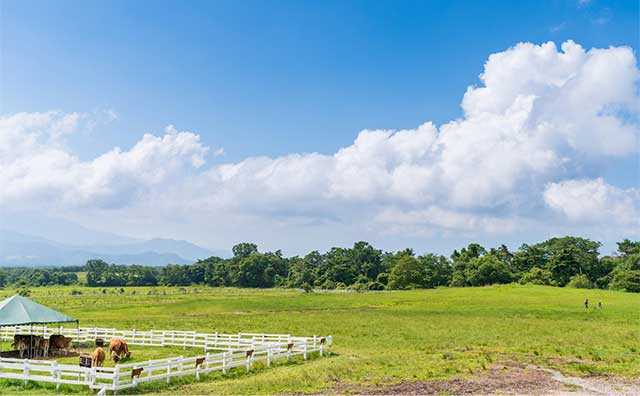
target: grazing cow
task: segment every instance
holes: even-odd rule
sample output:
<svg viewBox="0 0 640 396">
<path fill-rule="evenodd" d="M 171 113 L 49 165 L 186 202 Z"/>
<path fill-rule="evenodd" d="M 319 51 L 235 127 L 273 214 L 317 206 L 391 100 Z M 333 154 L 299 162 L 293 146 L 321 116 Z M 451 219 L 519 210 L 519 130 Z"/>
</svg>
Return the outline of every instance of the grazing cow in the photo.
<svg viewBox="0 0 640 396">
<path fill-rule="evenodd" d="M 91 355 L 92 361 L 92 367 L 102 367 L 105 359 L 105 354 L 104 350 L 100 347 L 99 347 L 95 349 Z"/>
<path fill-rule="evenodd" d="M 59 335 L 51 335 L 49 339 L 49 348 L 52 355 L 56 352 L 61 355 L 64 349 L 66 357 L 69 353 L 70 347 L 71 346 L 72 338 L 67 337 L 57 334 Z"/>
<path fill-rule="evenodd" d="M 112 359 L 117 362 L 121 359 L 124 354 L 126 358 L 130 358 L 131 354 L 128 349 L 128 345 L 124 339 L 112 338 L 109 344 L 109 351 Z"/>
<path fill-rule="evenodd" d="M 14 349 L 18 350 L 20 358 L 23 358 L 24 352 L 28 350 L 29 348 L 31 337 L 30 335 L 21 335 L 18 334 L 14 335 L 14 340 L 12 346 Z"/>
</svg>

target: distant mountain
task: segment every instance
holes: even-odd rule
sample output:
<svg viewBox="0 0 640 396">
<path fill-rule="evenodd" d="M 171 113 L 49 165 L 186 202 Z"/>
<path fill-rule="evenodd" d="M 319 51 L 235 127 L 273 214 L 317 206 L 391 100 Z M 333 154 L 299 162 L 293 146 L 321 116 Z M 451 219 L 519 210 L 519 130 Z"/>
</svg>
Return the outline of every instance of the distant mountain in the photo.
<svg viewBox="0 0 640 396">
<path fill-rule="evenodd" d="M 81 246 L 104 245 L 118 245 L 137 243 L 145 240 L 115 234 L 107 232 L 93 230 L 71 221 L 64 219 L 32 211 L 8 211 L 3 209 L 0 213 L 0 230 L 5 230 L 26 235 L 38 237 L 51 241 L 66 245 Z"/>
<path fill-rule="evenodd" d="M 113 254 L 114 251 L 121 255 L 133 255 L 142 254 L 147 252 L 151 252 L 167 254 L 174 254 L 192 261 L 213 256 L 214 252 L 191 243 L 187 241 L 170 239 L 156 238 L 155 239 L 119 245 L 99 246 L 101 245 L 89 246 L 90 249 L 97 252 L 107 254 Z"/>
<path fill-rule="evenodd" d="M 186 264 L 191 263 L 198 259 L 213 256 L 214 252 L 185 241 L 166 239 L 155 239 L 119 245 L 83 246 L 76 246 L 49 240 L 45 238 L 15 232 L 4 229 L 0 231 L 0 266 L 48 266 L 83 265 L 88 259 L 101 259 L 110 263 L 124 264 L 128 265 L 135 264 L 155 266 L 170 264 Z"/>
</svg>

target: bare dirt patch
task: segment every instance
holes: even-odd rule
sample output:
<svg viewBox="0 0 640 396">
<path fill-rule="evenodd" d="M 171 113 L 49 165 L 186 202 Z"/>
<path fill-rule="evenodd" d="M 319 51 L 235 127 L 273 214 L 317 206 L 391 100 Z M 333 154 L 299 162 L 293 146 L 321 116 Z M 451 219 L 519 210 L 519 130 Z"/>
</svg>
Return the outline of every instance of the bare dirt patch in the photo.
<svg viewBox="0 0 640 396">
<path fill-rule="evenodd" d="M 556 371 L 535 366 L 511 361 L 494 365 L 483 372 L 469 377 L 446 380 L 403 382 L 397 384 L 380 386 L 366 385 L 345 385 L 334 388 L 336 394 L 382 395 L 533 395 L 563 395 L 580 396 L 617 395 L 623 396 L 640 394 L 640 381 L 615 379 L 606 377 L 588 378 L 567 377 Z"/>
</svg>

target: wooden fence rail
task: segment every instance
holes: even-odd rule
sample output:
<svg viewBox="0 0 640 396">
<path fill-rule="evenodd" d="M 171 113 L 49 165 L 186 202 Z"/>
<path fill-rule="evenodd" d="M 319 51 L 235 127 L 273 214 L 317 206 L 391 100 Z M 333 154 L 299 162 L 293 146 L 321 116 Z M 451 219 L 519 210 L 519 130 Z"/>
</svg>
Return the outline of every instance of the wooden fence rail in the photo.
<svg viewBox="0 0 640 396">
<path fill-rule="evenodd" d="M 306 360 L 309 354 L 318 352 L 321 357 L 332 344 L 332 337 L 295 337 L 290 335 L 245 333 L 235 334 L 202 333 L 166 330 L 139 331 L 98 328 L 83 328 L 77 329 L 63 328 L 60 333 L 70 337 L 74 337 L 81 342 L 92 342 L 97 338 L 107 339 L 114 337 L 125 338 L 130 345 L 167 345 L 204 348 L 204 355 L 195 357 L 174 357 L 127 364 L 117 364 L 114 368 L 96 367 L 89 368 L 43 360 L 0 358 L 0 378 L 55 383 L 57 388 L 62 384 L 81 385 L 100 390 L 101 395 L 108 390 L 114 393 L 119 390 L 135 387 L 141 383 L 157 380 L 165 380 L 168 384 L 173 377 L 192 375 L 199 379 L 200 375 L 216 371 L 224 372 L 237 367 L 245 367 L 248 371 L 256 361 L 264 361 L 268 367 L 273 360 L 302 356 Z M 31 327 L 24 326 L 0 328 L 0 339 L 12 339 L 14 334 L 30 334 Z M 33 335 L 43 335 L 58 334 L 58 328 L 33 329 Z M 215 353 L 208 352 L 213 350 L 224 351 Z"/>
</svg>

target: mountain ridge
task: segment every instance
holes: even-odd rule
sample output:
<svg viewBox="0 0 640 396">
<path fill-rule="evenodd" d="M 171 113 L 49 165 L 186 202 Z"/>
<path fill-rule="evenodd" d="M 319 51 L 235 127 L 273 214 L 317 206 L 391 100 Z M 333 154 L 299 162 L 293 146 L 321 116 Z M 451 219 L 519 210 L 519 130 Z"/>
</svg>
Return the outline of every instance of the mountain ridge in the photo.
<svg viewBox="0 0 640 396">
<path fill-rule="evenodd" d="M 84 245 L 67 244 L 41 237 L 5 229 L 0 229 L 0 266 L 9 267 L 25 266 L 25 267 L 82 265 L 91 259 L 101 259 L 110 263 L 130 265 L 135 264 L 153 266 L 161 266 L 169 264 L 188 264 L 217 254 L 213 251 L 187 241 L 164 238 L 157 238 L 122 244 Z"/>
</svg>

